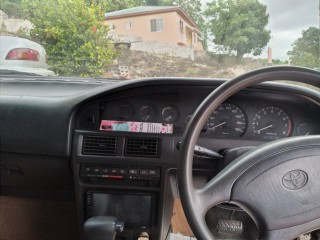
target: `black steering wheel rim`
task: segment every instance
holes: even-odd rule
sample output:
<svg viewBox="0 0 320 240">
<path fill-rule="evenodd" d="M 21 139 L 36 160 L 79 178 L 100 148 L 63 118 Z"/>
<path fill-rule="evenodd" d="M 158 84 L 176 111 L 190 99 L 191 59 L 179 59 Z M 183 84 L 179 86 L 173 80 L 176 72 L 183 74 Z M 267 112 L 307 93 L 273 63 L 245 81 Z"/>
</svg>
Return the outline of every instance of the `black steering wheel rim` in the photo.
<svg viewBox="0 0 320 240">
<path fill-rule="evenodd" d="M 258 83 L 273 80 L 287 80 L 307 83 L 320 88 L 320 72 L 314 70 L 298 67 L 282 66 L 280 67 L 273 67 L 256 70 L 240 76 L 226 82 L 211 93 L 200 105 L 195 112 L 183 136 L 180 151 L 180 159 L 178 167 L 178 183 L 180 196 L 184 210 L 190 226 L 196 238 L 203 240 L 214 240 L 214 238 L 206 225 L 203 214 L 208 209 L 201 209 L 204 200 L 198 197 L 202 190 L 194 188 L 192 174 L 193 154 L 193 150 L 204 124 L 214 110 L 228 98 L 241 90 Z M 303 140 L 295 140 L 283 143 L 281 145 L 286 146 L 298 142 L 302 144 L 310 144 L 314 141 L 318 141 L 319 138 L 313 139 L 312 137 L 306 142 Z M 209 196 L 215 198 L 214 202 L 218 203 L 226 200 L 217 196 Z M 214 182 L 223 178 L 223 174 L 218 174 L 215 178 L 210 181 Z M 225 193 L 222 185 L 217 191 L 223 196 L 230 193 Z M 276 238 L 268 236 L 264 239 L 276 239 Z M 320 224 L 318 222 L 314 224 Z"/>
</svg>

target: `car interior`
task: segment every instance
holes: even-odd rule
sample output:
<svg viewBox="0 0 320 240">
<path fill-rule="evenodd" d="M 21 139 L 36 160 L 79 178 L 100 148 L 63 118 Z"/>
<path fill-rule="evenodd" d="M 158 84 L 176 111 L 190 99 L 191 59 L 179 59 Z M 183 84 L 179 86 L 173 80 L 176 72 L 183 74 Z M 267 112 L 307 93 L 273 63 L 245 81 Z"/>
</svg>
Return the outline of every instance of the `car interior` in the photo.
<svg viewBox="0 0 320 240">
<path fill-rule="evenodd" d="M 319 178 L 320 162 L 320 71 L 294 67 L 282 66 L 265 68 L 246 73 L 231 80 L 188 78 L 153 78 L 123 81 L 124 80 L 55 77 L 57 78 L 28 76 L 18 77 L 1 77 L 0 90 L 1 177 L 0 216 L 0 240 L 32 239 L 143 240 L 159 240 L 170 239 L 175 201 L 180 199 L 185 215 L 196 239 L 294 239 L 305 233 L 311 232 L 312 239 L 318 239 L 319 233 L 315 230 L 320 227 L 320 182 Z M 291 84 L 278 80 L 300 82 L 301 85 Z M 301 84 L 311 84 L 312 89 Z"/>
</svg>

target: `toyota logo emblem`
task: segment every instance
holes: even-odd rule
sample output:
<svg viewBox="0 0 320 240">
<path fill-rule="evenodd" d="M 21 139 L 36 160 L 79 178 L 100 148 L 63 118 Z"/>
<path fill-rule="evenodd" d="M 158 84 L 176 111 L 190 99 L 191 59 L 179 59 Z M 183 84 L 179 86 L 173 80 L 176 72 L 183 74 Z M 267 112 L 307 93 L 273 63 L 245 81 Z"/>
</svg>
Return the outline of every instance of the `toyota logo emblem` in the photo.
<svg viewBox="0 0 320 240">
<path fill-rule="evenodd" d="M 307 175 L 304 171 L 300 170 L 294 170 L 285 174 L 283 178 L 282 179 L 282 183 L 285 188 L 292 190 L 296 190 L 300 189 L 305 186 L 308 180 L 308 176 Z"/>
</svg>

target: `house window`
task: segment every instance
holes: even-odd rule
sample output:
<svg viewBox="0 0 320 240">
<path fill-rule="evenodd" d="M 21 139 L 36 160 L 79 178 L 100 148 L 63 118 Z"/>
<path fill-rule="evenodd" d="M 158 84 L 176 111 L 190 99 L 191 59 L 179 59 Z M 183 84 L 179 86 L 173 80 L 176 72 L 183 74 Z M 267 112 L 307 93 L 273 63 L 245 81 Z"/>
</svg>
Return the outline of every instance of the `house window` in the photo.
<svg viewBox="0 0 320 240">
<path fill-rule="evenodd" d="M 151 32 L 156 32 L 163 31 L 163 20 L 161 19 L 151 19 L 150 22 Z"/>
<path fill-rule="evenodd" d="M 182 20 L 180 20 L 180 32 L 183 33 L 184 31 L 184 25 Z"/>
<path fill-rule="evenodd" d="M 125 22 L 125 29 L 131 29 L 131 22 Z"/>
</svg>

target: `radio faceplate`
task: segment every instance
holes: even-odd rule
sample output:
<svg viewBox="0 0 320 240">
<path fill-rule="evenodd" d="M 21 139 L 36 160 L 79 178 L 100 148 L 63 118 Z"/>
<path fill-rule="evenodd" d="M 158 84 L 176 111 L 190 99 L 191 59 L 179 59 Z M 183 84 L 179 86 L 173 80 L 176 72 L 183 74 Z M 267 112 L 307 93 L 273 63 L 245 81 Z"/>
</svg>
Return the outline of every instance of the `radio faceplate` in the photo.
<svg viewBox="0 0 320 240">
<path fill-rule="evenodd" d="M 84 182 L 98 184 L 103 184 L 110 183 L 118 185 L 128 185 L 126 184 L 141 186 L 146 186 L 155 187 L 159 185 L 160 179 L 160 169 L 156 167 L 149 167 L 123 166 L 110 165 L 94 164 L 81 164 L 80 171 L 80 177 Z"/>
</svg>

